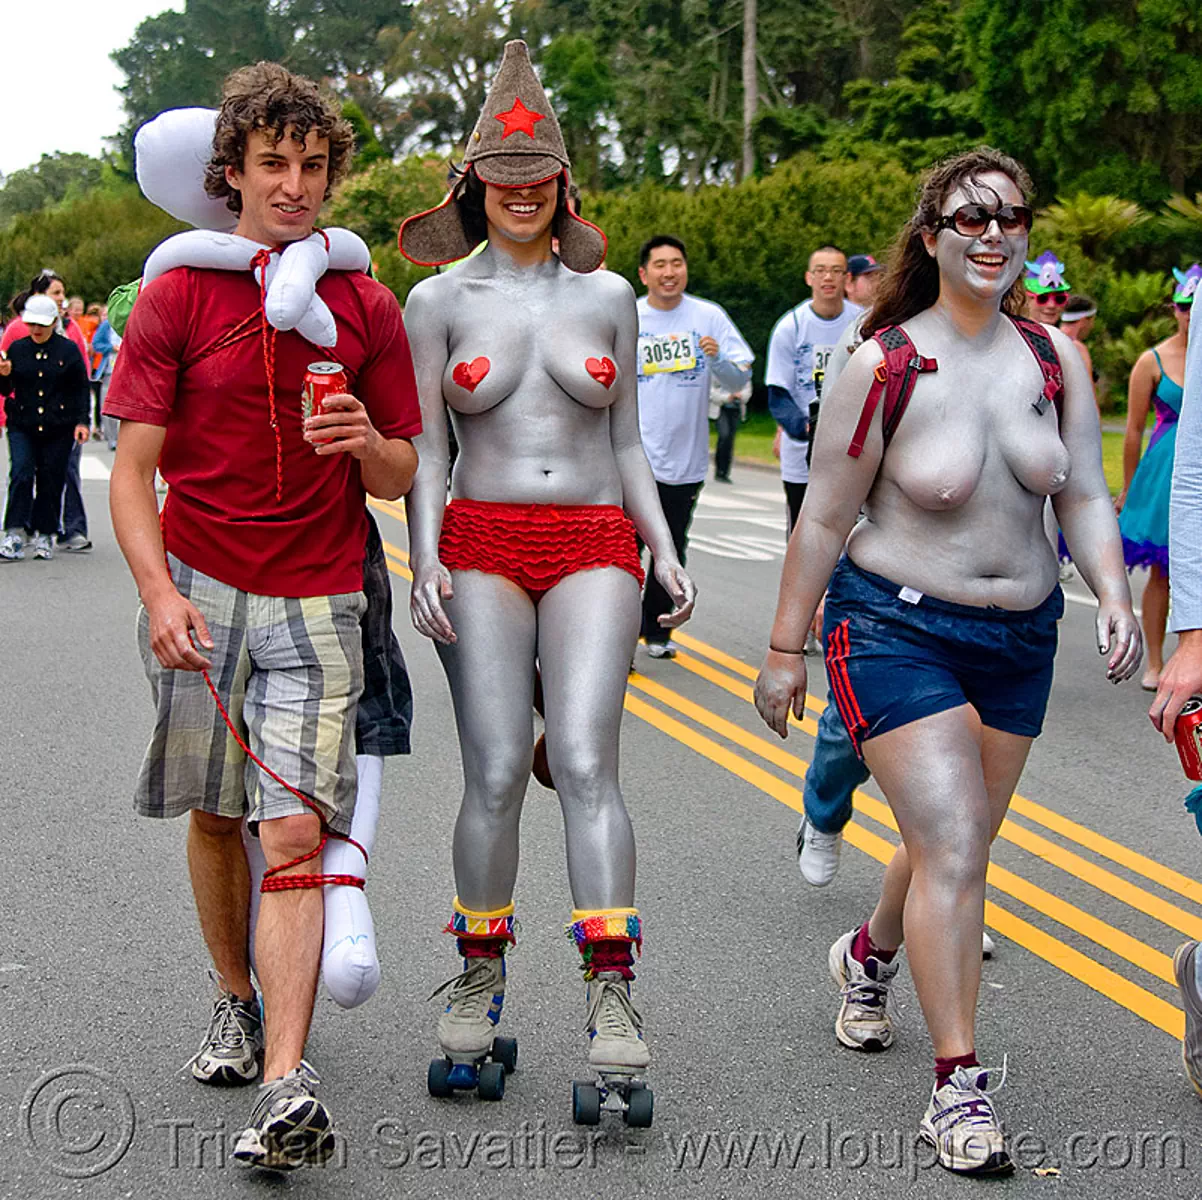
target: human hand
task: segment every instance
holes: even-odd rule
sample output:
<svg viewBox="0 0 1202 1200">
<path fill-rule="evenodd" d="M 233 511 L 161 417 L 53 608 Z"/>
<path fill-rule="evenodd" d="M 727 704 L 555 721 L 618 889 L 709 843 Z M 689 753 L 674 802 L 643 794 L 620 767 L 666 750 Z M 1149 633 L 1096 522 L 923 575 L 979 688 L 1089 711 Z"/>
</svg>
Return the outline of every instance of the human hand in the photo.
<svg viewBox="0 0 1202 1200">
<path fill-rule="evenodd" d="M 376 431 L 362 402 L 348 393 L 335 393 L 322 399 L 322 414 L 308 417 L 304 422 L 304 439 L 314 445 L 317 455 L 348 453 L 361 460 L 373 452 L 382 440 L 381 435 Z"/>
<path fill-rule="evenodd" d="M 86 444 L 90 439 L 90 427 L 85 424 L 75 425 L 74 434 L 74 440 L 80 444 Z"/>
<path fill-rule="evenodd" d="M 764 722 L 783 739 L 787 737 L 789 711 L 800 720 L 804 715 L 807 684 L 807 671 L 804 653 L 788 654 L 769 649 L 756 681 L 754 691 L 755 706 Z"/>
<path fill-rule="evenodd" d="M 673 560 L 664 561 L 657 557 L 655 561 L 655 577 L 673 601 L 674 607 L 670 613 L 658 616 L 658 623 L 665 628 L 675 628 L 685 623 L 691 616 L 695 605 L 696 595 L 695 585 L 679 563 Z"/>
<path fill-rule="evenodd" d="M 781 447 L 782 431 L 779 425 L 776 429 L 772 445 L 772 453 L 774 457 L 779 460 L 781 456 Z"/>
<path fill-rule="evenodd" d="M 1121 514 L 1127 497 L 1127 487 L 1123 487 L 1114 499 L 1114 510 L 1116 515 Z"/>
<path fill-rule="evenodd" d="M 411 589 L 410 606 L 411 621 L 418 632 L 443 645 L 455 644 L 457 637 L 442 601 L 452 599 L 454 594 L 450 572 L 437 561 L 431 567 L 414 569 Z"/>
<path fill-rule="evenodd" d="M 708 336 L 704 336 L 699 339 L 699 346 L 708 358 L 714 358 L 718 357 L 720 350 L 718 342 L 713 338 Z"/>
<path fill-rule="evenodd" d="M 1156 727 L 1170 743 L 1174 738 L 1176 720 L 1183 705 L 1193 696 L 1202 693 L 1202 630 L 1190 630 L 1181 634 L 1175 651 L 1161 672 L 1158 689 L 1149 711 L 1149 717 Z"/>
<path fill-rule="evenodd" d="M 209 669 L 212 663 L 197 650 L 197 643 L 203 650 L 212 650 L 214 645 L 203 616 L 197 608 L 173 587 L 163 597 L 143 601 L 149 620 L 150 645 L 163 668 L 199 672 Z M 195 630 L 195 643 L 190 635 Z"/>
<path fill-rule="evenodd" d="M 1110 656 L 1107 666 L 1107 678 L 1116 684 L 1130 678 L 1140 665 L 1143 656 L 1142 633 L 1129 604 L 1101 603 L 1098 608 L 1096 630 L 1099 653 Z"/>
</svg>

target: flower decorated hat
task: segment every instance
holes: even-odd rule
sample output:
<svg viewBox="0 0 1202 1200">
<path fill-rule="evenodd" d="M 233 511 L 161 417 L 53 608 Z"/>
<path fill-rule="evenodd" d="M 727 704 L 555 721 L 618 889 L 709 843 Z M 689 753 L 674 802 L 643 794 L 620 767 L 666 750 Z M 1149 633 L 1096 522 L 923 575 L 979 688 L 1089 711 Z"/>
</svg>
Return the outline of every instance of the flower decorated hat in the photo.
<svg viewBox="0 0 1202 1200">
<path fill-rule="evenodd" d="M 1173 267 L 1173 274 L 1175 281 L 1175 286 L 1172 299 L 1175 304 L 1192 304 L 1202 279 L 1202 264 L 1195 262 L 1184 272 Z"/>
<path fill-rule="evenodd" d="M 533 186 L 562 176 L 565 188 L 571 166 L 560 127 L 531 63 L 525 41 L 516 40 L 506 43 L 502 62 L 467 146 L 463 162 L 464 173 L 439 207 L 407 218 L 399 229 L 398 242 L 401 253 L 411 261 L 426 266 L 445 265 L 466 257 L 480 241 L 466 232 L 459 205 L 472 172 L 484 183 L 511 189 Z M 564 265 L 581 274 L 594 270 L 604 261 L 607 241 L 600 230 L 562 207 L 559 211 L 559 256 Z"/>
<path fill-rule="evenodd" d="M 1024 276 L 1024 284 L 1026 291 L 1034 295 L 1041 295 L 1056 292 L 1070 292 L 1070 286 L 1064 279 L 1065 264 L 1059 261 L 1054 252 L 1046 251 L 1033 262 L 1025 261 L 1026 272 Z"/>
</svg>

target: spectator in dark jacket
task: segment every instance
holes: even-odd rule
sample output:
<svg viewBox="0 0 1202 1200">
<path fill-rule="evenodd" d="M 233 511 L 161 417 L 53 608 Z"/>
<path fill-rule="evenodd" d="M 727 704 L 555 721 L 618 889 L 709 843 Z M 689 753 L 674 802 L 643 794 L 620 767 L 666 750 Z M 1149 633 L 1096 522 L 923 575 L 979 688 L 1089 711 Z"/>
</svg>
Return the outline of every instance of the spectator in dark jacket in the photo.
<svg viewBox="0 0 1202 1200">
<path fill-rule="evenodd" d="M 10 344 L 5 358 L 0 361 L 0 395 L 4 396 L 9 430 L 10 476 L 0 561 L 22 560 L 26 537 L 32 532 L 34 557 L 52 559 L 69 461 L 74 444 L 88 441 L 90 389 L 86 365 L 74 343 L 55 331 L 60 307 L 47 295 L 31 295 L 20 314 L 28 333 Z"/>
</svg>

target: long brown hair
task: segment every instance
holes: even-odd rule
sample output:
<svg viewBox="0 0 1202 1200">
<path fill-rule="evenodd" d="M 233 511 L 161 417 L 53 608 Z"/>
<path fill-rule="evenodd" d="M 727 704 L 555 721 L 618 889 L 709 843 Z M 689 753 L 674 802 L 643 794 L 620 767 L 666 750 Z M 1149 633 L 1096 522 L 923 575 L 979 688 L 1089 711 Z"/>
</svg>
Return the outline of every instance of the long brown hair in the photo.
<svg viewBox="0 0 1202 1200">
<path fill-rule="evenodd" d="M 889 253 L 887 266 L 871 310 L 863 325 L 863 335 L 866 340 L 877 330 L 902 323 L 935 304 L 939 294 L 939 271 L 936 262 L 927 252 L 921 236 L 923 231 L 931 229 L 940 216 L 947 197 L 966 181 L 977 184 L 981 175 L 994 172 L 1004 174 L 1016 185 L 1026 202 L 1030 203 L 1034 190 L 1030 176 L 1017 160 L 991 147 L 983 146 L 943 160 L 930 169 L 922 179 L 915 212 L 900 233 Z M 1025 302 L 1021 274 L 1003 299 L 1002 310 L 1011 315 L 1022 315 Z"/>
</svg>

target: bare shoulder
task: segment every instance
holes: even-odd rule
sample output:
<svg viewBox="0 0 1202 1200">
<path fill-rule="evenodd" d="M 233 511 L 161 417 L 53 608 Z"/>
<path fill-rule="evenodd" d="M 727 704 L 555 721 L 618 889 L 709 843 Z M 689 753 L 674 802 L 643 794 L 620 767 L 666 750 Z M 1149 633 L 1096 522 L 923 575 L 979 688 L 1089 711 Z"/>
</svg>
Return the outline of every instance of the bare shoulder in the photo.
<svg viewBox="0 0 1202 1200">
<path fill-rule="evenodd" d="M 626 302 L 632 305 L 636 302 L 634 290 L 624 277 L 614 272 L 599 269 L 588 273 L 576 273 L 564 268 L 570 278 L 571 286 L 599 299 L 608 302 Z"/>
<path fill-rule="evenodd" d="M 410 290 L 404 304 L 405 325 L 411 329 L 416 324 L 428 323 L 437 319 L 440 312 L 445 313 L 453 303 L 459 290 L 459 281 L 454 278 L 455 272 L 451 271 L 429 277 L 421 281 Z"/>
</svg>

